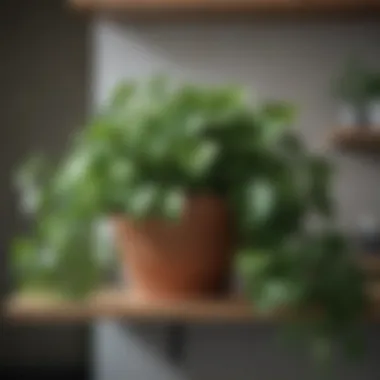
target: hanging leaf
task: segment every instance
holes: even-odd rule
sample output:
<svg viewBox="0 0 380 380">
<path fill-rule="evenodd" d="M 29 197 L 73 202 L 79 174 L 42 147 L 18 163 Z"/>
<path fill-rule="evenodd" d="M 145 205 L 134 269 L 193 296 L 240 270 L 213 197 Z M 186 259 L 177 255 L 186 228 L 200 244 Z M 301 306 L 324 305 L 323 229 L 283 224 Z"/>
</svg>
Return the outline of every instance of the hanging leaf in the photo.
<svg viewBox="0 0 380 380">
<path fill-rule="evenodd" d="M 317 211 L 323 215 L 331 215 L 332 211 L 331 186 L 331 182 L 332 170 L 330 165 L 326 161 L 320 157 L 313 157 L 309 159 L 308 169 L 310 178 L 310 198 L 312 205 L 315 209 Z"/>
<path fill-rule="evenodd" d="M 17 171 L 14 178 L 15 186 L 20 196 L 20 204 L 22 212 L 29 215 L 34 215 L 39 211 L 42 205 L 48 173 L 46 160 L 40 155 L 29 158 Z"/>
<path fill-rule="evenodd" d="M 275 311 L 280 309 L 286 307 L 294 306 L 296 301 L 299 297 L 300 291 L 295 284 L 288 280 L 277 279 L 273 279 L 262 284 L 261 288 L 256 299 L 256 304 L 259 310 L 265 313 Z"/>
</svg>

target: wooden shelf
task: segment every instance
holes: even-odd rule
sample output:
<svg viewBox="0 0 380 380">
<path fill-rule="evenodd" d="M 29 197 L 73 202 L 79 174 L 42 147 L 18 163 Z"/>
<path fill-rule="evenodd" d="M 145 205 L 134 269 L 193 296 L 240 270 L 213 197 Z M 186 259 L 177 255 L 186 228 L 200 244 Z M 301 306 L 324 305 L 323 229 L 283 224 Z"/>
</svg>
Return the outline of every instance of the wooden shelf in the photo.
<svg viewBox="0 0 380 380">
<path fill-rule="evenodd" d="M 346 150 L 355 151 L 365 153 L 380 153 L 380 127 L 375 128 L 371 130 L 364 127 L 358 127 L 356 128 L 338 129 L 333 132 L 332 137 L 332 141 L 335 146 L 341 149 Z"/>
<path fill-rule="evenodd" d="M 93 11 L 122 11 L 146 14 L 154 12 L 190 12 L 216 14 L 225 14 L 238 13 L 242 14 L 253 13 L 320 13 L 325 14 L 334 13 L 338 14 L 345 13 L 351 13 L 366 12 L 371 13 L 375 12 L 380 13 L 380 2 L 376 0 L 68 0 L 76 8 Z"/>
<path fill-rule="evenodd" d="M 100 293 L 81 303 L 63 301 L 51 296 L 35 295 L 13 295 L 5 305 L 5 318 L 10 322 L 42 323 L 87 322 L 97 318 L 123 318 L 142 321 L 163 320 L 206 323 L 227 322 L 237 323 L 242 322 L 261 322 L 281 321 L 297 317 L 293 313 L 282 311 L 268 315 L 264 315 L 255 312 L 253 305 L 245 301 L 236 299 L 219 300 L 198 300 L 182 302 L 144 302 L 140 300 L 133 299 L 127 292 L 113 290 Z M 380 316 L 380 282 L 368 285 L 368 292 L 373 302 L 368 318 L 377 320 Z M 315 317 L 317 313 L 308 313 Z"/>
<path fill-rule="evenodd" d="M 263 315 L 256 312 L 252 304 L 244 300 L 235 298 L 220 300 L 199 300 L 180 302 L 147 302 L 132 297 L 127 291 L 113 289 L 100 292 L 85 301 L 79 303 L 64 301 L 52 295 L 32 294 L 15 294 L 6 301 L 4 310 L 6 319 L 11 322 L 43 323 L 78 322 L 87 322 L 93 319 L 106 317 L 111 318 L 124 318 L 138 320 L 160 320 L 165 319 L 189 322 L 228 322 L 273 321 L 294 318 L 294 314 L 282 311 L 272 315 Z M 368 293 L 373 301 L 371 317 L 380 318 L 380 255 L 360 255 L 358 258 L 359 264 L 368 274 Z"/>
<path fill-rule="evenodd" d="M 134 319 L 143 320 L 158 320 L 163 319 L 206 322 L 211 321 L 237 321 L 252 320 L 255 315 L 251 304 L 236 299 L 224 300 L 198 300 L 182 302 L 149 302 L 135 299 L 125 291 L 110 290 L 101 292 L 82 303 L 63 301 L 53 296 L 32 294 L 14 295 L 6 302 L 5 313 L 8 320 L 13 321 L 40 322 L 83 321 L 101 317 Z"/>
</svg>

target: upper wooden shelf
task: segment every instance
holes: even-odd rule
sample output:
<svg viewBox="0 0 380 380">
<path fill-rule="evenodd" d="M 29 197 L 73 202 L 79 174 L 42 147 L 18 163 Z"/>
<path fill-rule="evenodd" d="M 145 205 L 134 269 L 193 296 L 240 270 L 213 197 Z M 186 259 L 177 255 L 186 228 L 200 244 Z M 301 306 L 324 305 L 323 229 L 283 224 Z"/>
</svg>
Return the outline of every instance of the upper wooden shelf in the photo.
<svg viewBox="0 0 380 380">
<path fill-rule="evenodd" d="M 257 14 L 264 13 L 321 13 L 325 14 L 334 13 L 339 14 L 343 13 L 374 12 L 380 13 L 380 2 L 377 0 L 68 0 L 72 5 L 80 9 L 95 11 L 106 11 L 123 10 L 130 13 L 150 14 L 156 12 L 169 12 L 223 14 L 228 15 L 232 13 L 242 14 L 253 13 Z"/>
<path fill-rule="evenodd" d="M 200 322 L 204 323 L 211 322 L 226 322 L 237 323 L 242 322 L 279 321 L 288 320 L 296 317 L 294 313 L 283 311 L 266 315 L 256 312 L 253 305 L 245 301 L 236 299 L 216 300 L 201 300 L 174 302 L 145 302 L 134 299 L 126 292 L 120 291 L 107 291 L 98 294 L 81 303 L 63 301 L 51 296 L 43 295 L 15 295 L 9 299 L 5 306 L 5 319 L 10 322 L 45 323 L 78 322 L 87 322 L 97 318 L 124 318 L 141 321 L 164 320 L 188 322 Z M 371 309 L 368 315 L 369 319 L 378 320 L 380 316 L 380 283 L 375 283 L 368 286 L 368 292 L 372 301 Z M 317 313 L 312 313 L 311 317 L 315 317 Z"/>
<path fill-rule="evenodd" d="M 62 300 L 51 295 L 31 294 L 16 294 L 10 297 L 5 304 L 5 318 L 11 322 L 43 323 L 78 322 L 86 322 L 98 318 L 124 318 L 138 320 L 178 320 L 184 322 L 228 322 L 271 321 L 294 318 L 294 314 L 284 311 L 264 316 L 256 312 L 252 304 L 244 300 L 235 298 L 216 300 L 199 300 L 175 302 L 145 302 L 133 297 L 126 290 L 110 290 L 97 293 L 85 301 L 76 303 Z M 370 277 L 380 275 L 380 256 L 376 255 L 359 256 L 359 263 L 368 276 L 368 293 L 372 301 L 372 307 L 370 318 L 376 319 L 380 318 L 380 279 L 376 277 Z"/>
<path fill-rule="evenodd" d="M 356 128 L 350 128 L 344 129 L 340 128 L 333 132 L 332 137 L 333 144 L 337 147 L 341 149 L 361 152 L 366 153 L 380 153 L 380 129 L 379 127 L 371 129 L 368 129 L 364 127 L 358 127 Z"/>
<path fill-rule="evenodd" d="M 9 321 L 46 322 L 85 321 L 100 317 L 137 319 L 142 320 L 157 320 L 164 319 L 200 322 L 215 321 L 237 321 L 252 320 L 255 315 L 252 306 L 246 302 L 235 299 L 219 300 L 201 300 L 174 302 L 149 302 L 135 299 L 126 291 L 111 290 L 98 293 L 86 301 L 79 303 L 64 301 L 52 296 L 31 294 L 16 294 L 9 299 L 5 307 L 5 316 Z"/>
</svg>

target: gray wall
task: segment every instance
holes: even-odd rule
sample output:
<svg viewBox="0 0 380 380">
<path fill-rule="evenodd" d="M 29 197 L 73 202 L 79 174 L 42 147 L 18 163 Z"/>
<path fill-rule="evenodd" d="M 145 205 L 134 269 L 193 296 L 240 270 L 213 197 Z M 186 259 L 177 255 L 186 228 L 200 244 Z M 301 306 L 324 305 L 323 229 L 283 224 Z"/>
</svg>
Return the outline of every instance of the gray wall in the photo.
<svg viewBox="0 0 380 380">
<path fill-rule="evenodd" d="M 86 111 L 87 89 L 86 81 L 87 47 L 87 31 L 86 20 L 65 8 L 66 2 L 57 0 L 32 0 L 28 1 L 2 0 L 0 4 L 0 94 L 1 98 L 0 115 L 1 124 L 0 133 L 0 203 L 1 215 L 0 238 L 0 260 L 1 295 L 6 289 L 5 264 L 10 242 L 15 233 L 21 231 L 23 223 L 16 211 L 15 196 L 10 185 L 11 172 L 15 165 L 30 152 L 40 149 L 56 157 L 63 150 L 69 134 L 83 122 Z M 53 326 L 36 327 L 20 326 L 15 327 L 7 326 L 1 322 L 0 343 L 0 365 L 28 365 L 32 366 L 49 365 L 76 365 L 83 361 L 85 345 L 83 328 L 68 326 L 57 328 Z"/>
<path fill-rule="evenodd" d="M 289 349 L 289 342 L 279 342 L 280 326 L 266 326 L 258 324 L 242 325 L 223 325 L 219 324 L 187 326 L 185 356 L 181 363 L 175 364 L 167 357 L 168 326 L 129 324 L 118 321 L 105 320 L 97 323 L 95 330 L 93 371 L 95 380 L 234 380 L 318 380 L 330 378 L 336 380 L 378 380 L 380 376 L 380 365 L 378 361 L 378 355 L 380 348 L 380 330 L 378 326 L 366 327 L 366 342 L 368 350 L 364 359 L 359 363 L 349 363 L 338 353 L 332 363 L 330 377 L 321 376 L 321 368 L 311 361 L 306 351 Z"/>
<path fill-rule="evenodd" d="M 294 102 L 300 109 L 298 124 L 301 133 L 306 137 L 311 149 L 326 151 L 335 161 L 339 169 L 335 191 L 342 228 L 351 229 L 355 227 L 358 216 L 369 211 L 380 217 L 380 163 L 370 158 L 344 156 L 328 150 L 327 137 L 336 123 L 336 105 L 330 95 L 330 81 L 351 53 L 357 53 L 370 63 L 380 63 L 380 27 L 377 22 L 366 21 L 356 22 L 352 20 L 344 22 L 302 20 L 295 23 L 288 21 L 219 24 L 187 23 L 134 24 L 98 17 L 93 26 L 93 83 L 94 105 L 101 104 L 119 79 L 145 76 L 157 71 L 166 72 L 177 78 L 209 83 L 234 82 L 243 84 L 259 98 L 284 98 Z M 186 359 L 182 369 L 175 369 L 164 357 L 165 329 L 160 327 L 137 327 L 104 320 L 96 326 L 96 372 L 100 380 L 125 378 L 149 380 L 164 379 L 262 379 L 312 379 L 313 368 L 302 355 L 291 355 L 274 343 L 274 328 L 255 326 L 226 326 L 190 327 Z M 379 380 L 380 368 L 375 356 L 380 347 L 380 330 L 373 329 L 368 332 L 369 353 L 364 364 L 354 369 L 337 358 L 337 378 Z"/>
</svg>

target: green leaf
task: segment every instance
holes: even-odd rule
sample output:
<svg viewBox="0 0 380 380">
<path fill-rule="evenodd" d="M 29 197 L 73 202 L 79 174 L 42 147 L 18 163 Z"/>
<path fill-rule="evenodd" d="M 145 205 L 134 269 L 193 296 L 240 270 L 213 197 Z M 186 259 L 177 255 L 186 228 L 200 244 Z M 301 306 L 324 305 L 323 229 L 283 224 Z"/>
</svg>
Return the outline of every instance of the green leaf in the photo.
<svg viewBox="0 0 380 380">
<path fill-rule="evenodd" d="M 135 174 L 135 168 L 132 162 L 125 158 L 124 159 L 120 158 L 116 158 L 112 163 L 110 169 L 110 177 L 113 184 L 119 184 L 126 185 L 132 182 L 134 178 Z"/>
<path fill-rule="evenodd" d="M 91 149 L 79 149 L 72 154 L 70 158 L 65 161 L 61 169 L 56 178 L 56 185 L 59 191 L 65 192 L 67 188 L 68 189 L 73 187 L 82 182 L 83 179 L 91 168 L 94 161 L 94 157 L 92 153 Z"/>
<path fill-rule="evenodd" d="M 95 260 L 100 263 L 105 267 L 110 268 L 115 265 L 116 254 L 115 249 L 116 251 L 114 236 L 114 232 L 112 228 L 112 224 L 110 222 L 107 218 L 101 218 L 92 223 L 91 234 L 91 250 L 93 251 Z"/>
<path fill-rule="evenodd" d="M 152 211 L 154 207 L 155 202 L 158 196 L 159 189 L 154 185 L 142 185 L 136 189 L 134 193 L 129 196 L 128 203 L 128 209 L 132 216 L 138 219 L 144 218 L 148 216 Z"/>
<path fill-rule="evenodd" d="M 12 245 L 12 266 L 16 272 L 20 272 L 24 277 L 29 272 L 35 267 L 37 247 L 35 241 L 29 238 L 22 237 L 24 238 L 19 238 L 14 241 Z"/>
<path fill-rule="evenodd" d="M 217 144 L 212 142 L 206 141 L 202 142 L 191 151 L 188 158 L 189 162 L 188 163 L 191 174 L 196 177 L 203 175 L 207 171 L 209 170 L 211 166 L 215 161 L 219 153 L 220 149 Z"/>
<path fill-rule="evenodd" d="M 36 214 L 42 206 L 44 194 L 44 185 L 46 184 L 47 170 L 47 162 L 41 155 L 37 155 L 28 159 L 17 171 L 14 177 L 14 184 L 20 196 L 20 203 L 22 212 L 31 215 Z"/>
<path fill-rule="evenodd" d="M 274 210 L 276 197 L 273 187 L 269 182 L 262 180 L 257 179 L 252 183 L 247 186 L 247 202 L 248 212 L 253 221 L 257 221 L 261 223 L 267 221 L 271 215 L 273 210 Z"/>
<path fill-rule="evenodd" d="M 118 85 L 115 89 L 113 94 L 110 100 L 110 107 L 115 110 L 121 107 L 125 107 L 127 102 L 132 96 L 136 88 L 134 84 L 129 82 L 127 83 L 123 82 Z"/>
<path fill-rule="evenodd" d="M 243 250 L 237 257 L 237 266 L 239 273 L 241 273 L 243 277 L 248 278 L 252 278 L 254 282 L 256 278 L 264 273 L 269 268 L 272 261 L 272 257 L 269 253 L 265 251 L 253 250 Z"/>
<path fill-rule="evenodd" d="M 165 214 L 168 218 L 177 220 L 180 216 L 183 210 L 186 198 L 184 193 L 180 190 L 172 189 L 165 192 L 163 198 L 163 205 Z"/>
<path fill-rule="evenodd" d="M 183 126 L 185 130 L 187 135 L 193 137 L 197 135 L 205 129 L 206 125 L 206 118 L 200 113 L 195 113 L 193 114 L 188 116 L 188 117 L 184 122 L 184 126 Z"/>
<path fill-rule="evenodd" d="M 279 102 L 272 102 L 266 104 L 262 109 L 258 115 L 259 119 L 265 126 L 261 131 L 261 138 L 263 144 L 271 144 L 277 141 L 281 137 L 283 136 L 287 128 L 288 128 L 294 123 L 295 115 L 295 109 L 288 104 L 283 103 Z"/>
<path fill-rule="evenodd" d="M 331 180 L 332 170 L 331 166 L 327 163 L 325 159 L 318 157 L 313 157 L 309 159 L 308 169 L 310 178 L 310 197 L 312 205 L 317 211 L 323 215 L 331 215 L 332 211 L 331 188 Z"/>
<path fill-rule="evenodd" d="M 149 149 L 149 155 L 150 155 L 152 159 L 159 161 L 165 159 L 169 151 L 170 144 L 170 140 L 162 133 L 161 132 L 161 136 L 156 138 L 150 142 Z"/>
<path fill-rule="evenodd" d="M 300 295 L 300 291 L 295 284 L 288 280 L 273 279 L 263 283 L 258 293 L 259 295 L 256 299 L 256 304 L 259 310 L 263 312 L 270 312 L 283 307 L 288 307 L 295 304 L 295 302 L 299 299 Z"/>
</svg>

